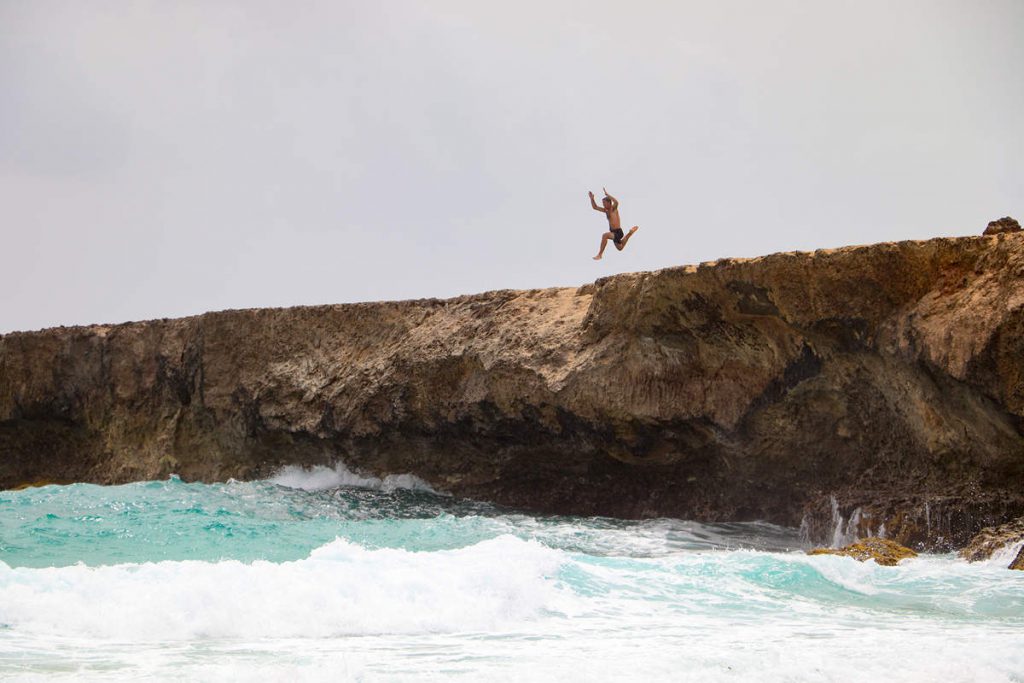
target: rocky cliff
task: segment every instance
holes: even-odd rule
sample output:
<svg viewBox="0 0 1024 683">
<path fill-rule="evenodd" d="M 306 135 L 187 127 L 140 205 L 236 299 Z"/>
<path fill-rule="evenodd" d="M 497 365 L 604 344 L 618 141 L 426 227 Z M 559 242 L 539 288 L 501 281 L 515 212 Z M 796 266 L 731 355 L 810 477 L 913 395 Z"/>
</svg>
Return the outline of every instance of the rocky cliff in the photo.
<svg viewBox="0 0 1024 683">
<path fill-rule="evenodd" d="M 329 464 L 338 460 L 375 474 L 413 472 L 444 491 L 538 511 L 631 517 L 670 516 L 714 520 L 764 519 L 803 527 L 815 542 L 881 534 L 918 547 L 959 546 L 976 530 L 1024 513 L 1024 233 L 988 237 L 928 240 L 739 259 L 606 278 L 577 289 L 499 291 L 453 299 L 217 312 L 189 318 L 16 333 L 0 337 L 0 487 L 42 480 L 116 482 L 179 475 L 187 479 L 261 478 L 284 464 Z"/>
</svg>

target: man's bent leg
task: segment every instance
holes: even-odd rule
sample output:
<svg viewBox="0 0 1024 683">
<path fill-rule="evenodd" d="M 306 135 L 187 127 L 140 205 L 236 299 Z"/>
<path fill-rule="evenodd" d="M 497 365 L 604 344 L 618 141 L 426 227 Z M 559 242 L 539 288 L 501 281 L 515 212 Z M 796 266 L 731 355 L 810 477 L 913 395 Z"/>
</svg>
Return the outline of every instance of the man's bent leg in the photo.
<svg viewBox="0 0 1024 683">
<path fill-rule="evenodd" d="M 632 235 L 638 230 L 638 226 L 633 226 L 620 242 L 615 245 L 621 251 L 626 245 Z"/>
<path fill-rule="evenodd" d="M 602 237 L 599 251 L 597 256 L 593 257 L 594 260 L 600 260 L 602 257 L 606 247 L 608 241 L 614 237 L 613 233 L 607 232 L 602 235 Z"/>
</svg>

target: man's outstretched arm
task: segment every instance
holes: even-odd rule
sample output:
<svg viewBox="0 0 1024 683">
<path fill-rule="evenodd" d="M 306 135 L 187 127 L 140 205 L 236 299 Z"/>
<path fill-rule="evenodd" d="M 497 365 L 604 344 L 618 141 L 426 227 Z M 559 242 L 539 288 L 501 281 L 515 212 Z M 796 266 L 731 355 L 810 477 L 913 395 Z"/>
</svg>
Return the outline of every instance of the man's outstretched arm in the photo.
<svg viewBox="0 0 1024 683">
<path fill-rule="evenodd" d="M 612 201 L 613 205 L 612 209 L 617 209 L 619 204 L 618 200 L 609 193 L 606 188 L 602 188 L 606 196 Z"/>
<path fill-rule="evenodd" d="M 602 207 L 598 206 L 595 200 L 595 196 L 592 191 L 588 191 L 588 192 L 593 209 L 601 212 L 606 214 L 606 210 Z"/>
</svg>

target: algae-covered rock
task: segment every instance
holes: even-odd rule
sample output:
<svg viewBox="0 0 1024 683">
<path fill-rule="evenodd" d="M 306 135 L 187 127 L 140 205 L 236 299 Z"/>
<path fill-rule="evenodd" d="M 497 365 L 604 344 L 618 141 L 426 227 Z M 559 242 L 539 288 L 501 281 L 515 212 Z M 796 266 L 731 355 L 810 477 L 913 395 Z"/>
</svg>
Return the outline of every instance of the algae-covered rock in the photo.
<svg viewBox="0 0 1024 683">
<path fill-rule="evenodd" d="M 8 489 L 16 491 L 31 488 L 43 487 L 57 483 L 57 482 L 46 479 L 39 479 L 28 482 L 21 483 L 13 486 Z"/>
<path fill-rule="evenodd" d="M 1024 570 L 1024 546 L 1022 546 L 1013 562 L 1009 565 L 1008 569 L 1020 570 Z"/>
<path fill-rule="evenodd" d="M 917 556 L 916 552 L 890 540 L 874 537 L 863 539 L 839 549 L 833 548 L 817 548 L 807 552 L 811 555 L 829 554 L 851 557 L 860 561 L 874 560 L 877 564 L 885 566 L 895 566 L 903 559 Z"/>
<path fill-rule="evenodd" d="M 1002 525 L 984 528 L 970 540 L 968 544 L 958 553 L 961 558 L 973 562 L 990 558 L 994 552 L 1009 545 L 1013 545 L 1024 540 L 1024 516 Z M 1016 562 L 1021 560 L 1019 554 Z"/>
</svg>

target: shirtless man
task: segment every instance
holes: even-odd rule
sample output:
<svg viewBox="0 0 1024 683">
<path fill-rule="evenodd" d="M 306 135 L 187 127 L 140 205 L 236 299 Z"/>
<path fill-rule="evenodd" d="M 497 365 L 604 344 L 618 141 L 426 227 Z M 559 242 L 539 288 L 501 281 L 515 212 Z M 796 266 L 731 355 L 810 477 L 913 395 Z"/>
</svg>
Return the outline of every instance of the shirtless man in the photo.
<svg viewBox="0 0 1024 683">
<path fill-rule="evenodd" d="M 606 191 L 604 187 L 605 196 L 602 201 L 603 206 L 599 207 L 595 201 L 595 194 L 588 191 L 593 209 L 606 214 L 609 225 L 610 231 L 603 234 L 598 255 L 592 258 L 599 261 L 602 257 L 608 241 L 612 240 L 616 248 L 620 251 L 624 249 L 631 236 L 638 230 L 638 226 L 633 226 L 625 236 L 620 226 L 620 219 L 618 211 L 619 202 Z"/>
</svg>

